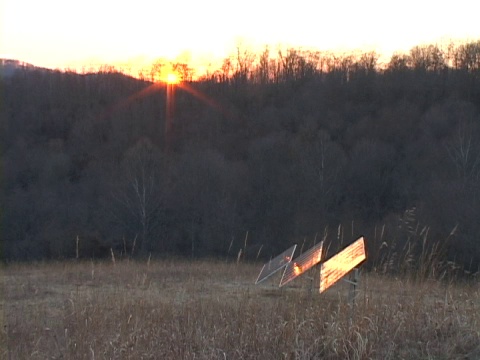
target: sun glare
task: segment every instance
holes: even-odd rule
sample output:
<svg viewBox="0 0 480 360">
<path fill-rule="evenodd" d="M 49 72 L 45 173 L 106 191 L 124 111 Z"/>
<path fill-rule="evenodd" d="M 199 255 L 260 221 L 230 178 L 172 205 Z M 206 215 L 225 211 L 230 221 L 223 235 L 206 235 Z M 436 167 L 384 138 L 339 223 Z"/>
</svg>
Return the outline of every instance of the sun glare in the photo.
<svg viewBox="0 0 480 360">
<path fill-rule="evenodd" d="M 178 84 L 180 82 L 180 78 L 177 74 L 173 73 L 169 73 L 168 75 L 167 73 L 166 79 L 165 79 L 168 84 Z"/>
</svg>

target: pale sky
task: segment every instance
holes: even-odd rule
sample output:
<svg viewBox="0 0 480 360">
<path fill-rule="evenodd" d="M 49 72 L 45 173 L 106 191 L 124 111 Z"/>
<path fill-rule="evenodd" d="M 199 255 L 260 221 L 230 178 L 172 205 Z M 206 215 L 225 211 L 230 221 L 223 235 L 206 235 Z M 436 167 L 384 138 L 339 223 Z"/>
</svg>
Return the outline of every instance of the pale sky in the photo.
<svg viewBox="0 0 480 360">
<path fill-rule="evenodd" d="M 273 49 L 277 46 L 337 51 L 372 50 L 388 54 L 394 51 L 408 51 L 412 46 L 459 39 L 480 40 L 480 0 L 468 0 L 445 1 L 439 0 L 409 0 L 399 1 L 377 0 L 289 0 L 202 0 L 138 0 L 130 2 L 118 0 L 0 0 L 0 57 L 15 59 L 46 67 L 61 68 L 98 63 L 113 64 L 130 61 L 151 60 L 162 57 L 174 60 L 180 56 L 185 60 L 206 61 L 212 57 L 218 60 L 234 53 L 237 45 L 242 44 L 253 48 L 268 45 Z"/>
</svg>

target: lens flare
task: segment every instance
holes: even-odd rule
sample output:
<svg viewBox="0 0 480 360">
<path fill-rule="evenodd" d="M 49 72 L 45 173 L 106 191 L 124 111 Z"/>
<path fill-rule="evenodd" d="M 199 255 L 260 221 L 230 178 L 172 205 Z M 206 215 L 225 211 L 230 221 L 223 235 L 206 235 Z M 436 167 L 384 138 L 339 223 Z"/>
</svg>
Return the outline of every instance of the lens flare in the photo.
<svg viewBox="0 0 480 360">
<path fill-rule="evenodd" d="M 179 89 L 188 93 L 193 96 L 225 117 L 235 121 L 244 121 L 245 119 L 238 114 L 230 112 L 229 108 L 220 103 L 213 98 L 209 96 L 185 82 L 182 75 L 173 68 L 163 68 L 157 72 L 154 77 L 153 82 L 145 88 L 139 91 L 134 93 L 126 98 L 105 108 L 101 113 L 97 115 L 97 118 L 107 118 L 111 116 L 116 112 L 123 110 L 139 100 L 165 90 L 166 94 L 166 108 L 165 131 L 165 148 L 167 151 L 171 149 L 174 141 L 172 140 L 173 132 L 175 101 L 175 91 Z"/>
</svg>

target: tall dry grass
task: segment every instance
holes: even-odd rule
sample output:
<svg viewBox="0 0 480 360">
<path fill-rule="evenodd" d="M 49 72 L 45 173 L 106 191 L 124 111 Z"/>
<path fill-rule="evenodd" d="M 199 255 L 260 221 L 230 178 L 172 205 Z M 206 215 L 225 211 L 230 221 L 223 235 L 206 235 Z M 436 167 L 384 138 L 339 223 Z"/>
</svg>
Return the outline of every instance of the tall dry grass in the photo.
<svg viewBox="0 0 480 360">
<path fill-rule="evenodd" d="M 347 296 L 348 284 L 343 282 L 321 295 L 317 293 L 316 274 L 313 270 L 282 289 L 278 288 L 278 277 L 256 286 L 254 282 L 262 264 L 229 263 L 212 261 L 117 261 L 114 266 L 111 262 L 69 262 L 7 265 L 3 270 L 1 305 L 2 325 L 0 355 L 2 359 L 454 359 L 477 358 L 480 344 L 480 291 L 478 282 L 451 282 L 391 277 L 372 272 L 362 274 L 354 312 Z"/>
</svg>

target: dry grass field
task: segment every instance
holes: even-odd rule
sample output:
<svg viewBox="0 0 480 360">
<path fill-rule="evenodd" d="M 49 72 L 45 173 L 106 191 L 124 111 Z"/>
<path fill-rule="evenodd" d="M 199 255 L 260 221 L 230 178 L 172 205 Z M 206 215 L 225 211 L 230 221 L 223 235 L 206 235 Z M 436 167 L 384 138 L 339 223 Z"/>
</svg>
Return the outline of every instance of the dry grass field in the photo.
<svg viewBox="0 0 480 360">
<path fill-rule="evenodd" d="M 354 309 L 348 299 L 348 284 L 342 281 L 322 295 L 318 295 L 314 269 L 279 290 L 277 275 L 258 285 L 253 285 L 262 264 L 230 263 L 215 261 L 158 260 L 149 262 L 123 260 L 114 262 L 65 262 L 29 264 L 11 264 L 1 268 L 0 301 L 0 359 L 282 359 L 480 359 L 480 286 L 478 282 L 449 282 L 427 281 L 417 282 L 363 272 Z"/>
</svg>

